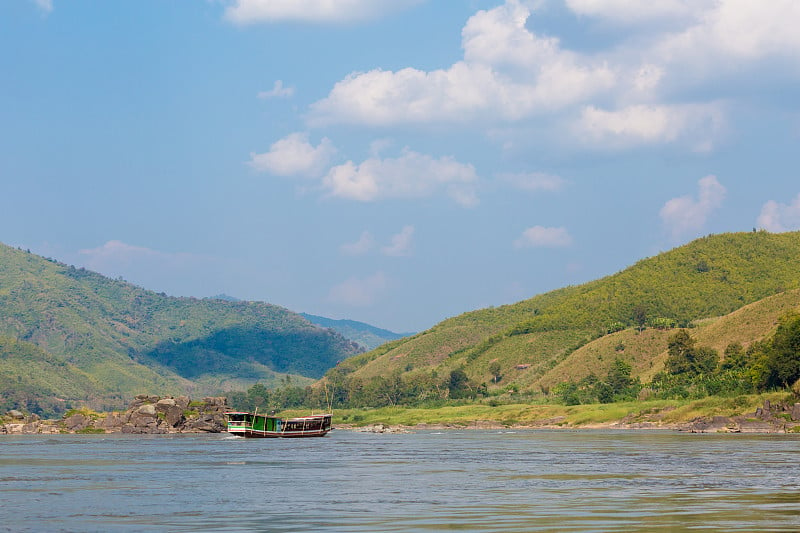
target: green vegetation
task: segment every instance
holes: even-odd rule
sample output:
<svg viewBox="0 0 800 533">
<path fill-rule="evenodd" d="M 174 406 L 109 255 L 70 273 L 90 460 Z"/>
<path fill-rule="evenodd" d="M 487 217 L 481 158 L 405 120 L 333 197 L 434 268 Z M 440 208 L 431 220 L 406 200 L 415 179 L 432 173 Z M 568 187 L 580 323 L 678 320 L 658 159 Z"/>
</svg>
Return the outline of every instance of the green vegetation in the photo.
<svg viewBox="0 0 800 533">
<path fill-rule="evenodd" d="M 454 398 L 448 378 L 452 372 L 464 373 L 470 394 L 492 398 L 561 401 L 613 401 L 645 395 L 696 396 L 735 386 L 736 390 L 765 390 L 761 385 L 748 386 L 742 374 L 731 370 L 720 355 L 729 343 L 739 343 L 746 351 L 773 332 L 777 318 L 788 311 L 800 308 L 800 232 L 776 234 L 754 232 L 710 236 L 642 261 L 621 272 L 593 282 L 559 289 L 515 304 L 469 312 L 447 320 L 412 337 L 390 342 L 370 352 L 349 359 L 328 372 L 323 383 L 337 390 L 336 401 L 347 406 L 419 405 Z M 786 386 L 800 369 L 793 367 L 792 358 L 779 365 L 777 352 L 772 349 L 770 386 Z M 675 347 L 669 355 L 669 338 L 677 331 L 697 341 L 695 346 Z M 623 379 L 627 366 L 631 373 Z"/>
<path fill-rule="evenodd" d="M 333 331 L 312 325 L 304 317 L 267 303 L 168 297 L 80 268 L 76 268 L 0 244 L 0 333 L 3 337 L 0 362 L 2 407 L 18 407 L 37 413 L 61 412 L 74 404 L 87 402 L 97 409 L 120 408 L 135 394 L 212 394 L 248 386 L 260 380 L 274 387 L 287 375 L 294 375 L 297 382 L 309 383 L 340 361 L 360 351 L 356 345 Z"/>
</svg>

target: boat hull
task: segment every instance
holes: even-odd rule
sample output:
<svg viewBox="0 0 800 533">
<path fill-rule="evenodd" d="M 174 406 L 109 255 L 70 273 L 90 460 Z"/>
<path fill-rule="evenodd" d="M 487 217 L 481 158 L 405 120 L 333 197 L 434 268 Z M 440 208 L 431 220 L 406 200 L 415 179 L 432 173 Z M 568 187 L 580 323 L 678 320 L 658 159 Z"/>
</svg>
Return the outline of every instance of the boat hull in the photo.
<svg viewBox="0 0 800 533">
<path fill-rule="evenodd" d="M 327 414 L 285 419 L 269 415 L 260 415 L 256 413 L 238 412 L 230 412 L 228 416 L 228 432 L 233 435 L 249 438 L 289 438 L 322 437 L 332 430 L 331 422 L 332 415 Z"/>
</svg>

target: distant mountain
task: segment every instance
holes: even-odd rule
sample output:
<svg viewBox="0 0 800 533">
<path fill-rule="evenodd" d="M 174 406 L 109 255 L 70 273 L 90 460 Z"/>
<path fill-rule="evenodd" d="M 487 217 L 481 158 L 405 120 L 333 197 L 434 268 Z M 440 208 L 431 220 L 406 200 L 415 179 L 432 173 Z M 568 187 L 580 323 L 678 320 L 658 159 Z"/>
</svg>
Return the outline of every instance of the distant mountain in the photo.
<svg viewBox="0 0 800 533">
<path fill-rule="evenodd" d="M 265 303 L 171 297 L 0 244 L 0 342 L 7 357 L 2 363 L 3 396 L 20 398 L 21 406 L 51 404 L 56 396 L 63 407 L 83 401 L 102 406 L 121 405 L 137 393 L 166 394 L 211 394 L 260 382 L 270 385 L 288 374 L 297 376 L 295 383 L 309 383 L 340 361 L 361 351 L 360 347 L 334 331 L 317 326 L 285 308 Z M 77 379 L 63 380 L 69 372 Z"/>
<path fill-rule="evenodd" d="M 405 337 L 414 333 L 397 333 L 361 322 L 344 319 L 340 320 L 327 318 L 303 313 L 299 313 L 312 323 L 322 327 L 329 328 L 337 332 L 346 338 L 355 342 L 369 350 L 373 349 L 387 342 Z"/>
<path fill-rule="evenodd" d="M 618 356 L 633 366 L 634 375 L 646 378 L 663 368 L 669 327 L 702 325 L 716 317 L 731 315 L 725 335 L 713 341 L 714 347 L 724 347 L 729 339 L 747 345 L 769 333 L 780 313 L 800 309 L 800 232 L 773 234 L 762 231 L 709 236 L 639 262 L 618 273 L 586 284 L 562 288 L 510 305 L 472 311 L 444 321 L 423 332 L 384 345 L 341 363 L 331 375 L 345 377 L 363 390 L 396 373 L 410 382 L 432 376 L 447 376 L 452 370 L 462 370 L 473 383 L 486 383 L 489 390 L 508 388 L 535 392 L 566 380 L 578 379 L 591 373 L 601 376 Z M 756 318 L 741 321 L 736 311 L 760 301 L 753 309 L 759 310 L 758 328 L 750 328 Z M 494 372 L 503 379 L 493 380 Z M 642 335 L 638 330 L 650 326 Z"/>
</svg>

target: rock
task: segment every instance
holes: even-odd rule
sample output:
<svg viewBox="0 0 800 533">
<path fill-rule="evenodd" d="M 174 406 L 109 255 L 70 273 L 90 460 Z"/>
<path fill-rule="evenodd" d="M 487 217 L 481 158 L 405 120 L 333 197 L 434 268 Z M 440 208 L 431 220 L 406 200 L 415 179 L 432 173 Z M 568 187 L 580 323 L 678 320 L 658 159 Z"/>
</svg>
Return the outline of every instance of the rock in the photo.
<svg viewBox="0 0 800 533">
<path fill-rule="evenodd" d="M 39 421 L 33 421 L 24 425 L 22 429 L 22 433 L 27 434 L 35 434 L 40 433 L 40 425 L 41 425 Z"/>
<path fill-rule="evenodd" d="M 795 403 L 792 407 L 790 413 L 791 419 L 794 421 L 800 420 L 800 403 Z"/>
<path fill-rule="evenodd" d="M 179 396 L 175 398 L 176 405 L 182 409 L 182 410 L 186 410 L 188 407 L 190 403 L 190 398 L 187 396 Z"/>
<path fill-rule="evenodd" d="M 167 408 L 170 407 L 176 406 L 176 401 L 172 398 L 164 398 L 156 402 L 156 409 L 160 412 L 166 412 Z"/>
<path fill-rule="evenodd" d="M 176 405 L 168 407 L 165 412 L 164 420 L 167 425 L 171 427 L 175 428 L 182 424 L 185 420 L 183 413 L 183 409 Z"/>
<path fill-rule="evenodd" d="M 16 420 L 23 420 L 26 416 L 21 412 L 17 410 L 13 409 L 7 412 L 8 416 Z"/>
<path fill-rule="evenodd" d="M 95 427 L 109 431 L 119 431 L 126 421 L 119 414 L 115 413 L 111 413 L 102 419 L 96 422 Z"/>
<path fill-rule="evenodd" d="M 64 425 L 67 430 L 72 431 L 79 431 L 86 428 L 91 421 L 89 418 L 82 414 L 76 414 L 64 419 Z"/>
<path fill-rule="evenodd" d="M 227 427 L 227 422 L 224 416 L 209 414 L 202 414 L 197 417 L 187 420 L 183 427 L 183 432 L 188 432 L 199 433 L 203 432 L 215 433 L 224 431 Z"/>
<path fill-rule="evenodd" d="M 136 410 L 136 413 L 146 416 L 150 416 L 155 417 L 156 415 L 156 409 L 155 405 L 149 403 L 141 406 Z"/>
</svg>

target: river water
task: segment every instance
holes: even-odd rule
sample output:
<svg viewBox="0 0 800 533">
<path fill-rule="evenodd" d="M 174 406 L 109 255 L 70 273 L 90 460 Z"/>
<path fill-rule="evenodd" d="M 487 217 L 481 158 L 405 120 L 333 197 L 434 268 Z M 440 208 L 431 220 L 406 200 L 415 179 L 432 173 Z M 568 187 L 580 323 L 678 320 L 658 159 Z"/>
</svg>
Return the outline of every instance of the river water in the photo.
<svg viewBox="0 0 800 533">
<path fill-rule="evenodd" d="M 800 530 L 800 437 L 790 435 L 692 434 L 654 431 L 622 432 L 582 430 L 452 431 L 405 434 L 371 434 L 336 430 L 323 439 L 243 439 L 226 435 L 125 436 L 118 435 L 5 436 L 0 438 L 0 531 L 145 531 L 408 532 L 449 530 L 471 532 L 686 530 L 703 529 L 707 531 Z"/>
</svg>

